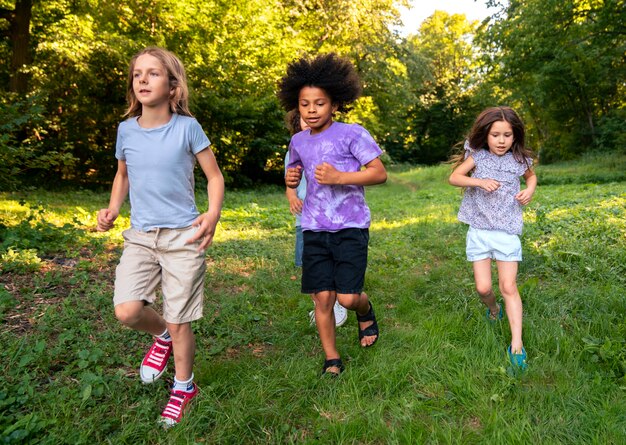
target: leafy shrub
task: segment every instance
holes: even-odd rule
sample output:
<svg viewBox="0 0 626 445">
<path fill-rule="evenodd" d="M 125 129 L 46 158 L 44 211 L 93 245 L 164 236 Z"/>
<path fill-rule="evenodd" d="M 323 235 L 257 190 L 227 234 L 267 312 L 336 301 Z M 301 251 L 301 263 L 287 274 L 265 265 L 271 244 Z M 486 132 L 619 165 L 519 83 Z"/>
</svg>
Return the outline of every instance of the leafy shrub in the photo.
<svg viewBox="0 0 626 445">
<path fill-rule="evenodd" d="M 41 260 L 37 255 L 37 250 L 35 249 L 14 250 L 10 247 L 8 251 L 0 256 L 1 264 L 0 273 L 16 272 L 22 274 L 39 270 L 41 264 Z"/>
<path fill-rule="evenodd" d="M 20 99 L 16 94 L 7 93 L 0 95 L 0 190 L 11 190 L 18 187 L 20 176 L 23 172 L 28 171 L 34 162 L 38 162 L 36 156 L 41 146 L 41 139 L 43 119 L 42 114 L 43 108 L 36 96 L 29 97 Z"/>
<path fill-rule="evenodd" d="M 610 150 L 615 150 L 622 153 L 626 153 L 626 109 L 616 109 L 611 111 L 600 119 L 598 123 L 598 132 L 599 134 L 595 142 L 598 149 L 606 152 Z"/>
<path fill-rule="evenodd" d="M 45 219 L 46 213 L 42 204 L 33 209 L 29 207 L 25 218 L 15 225 L 8 225 L 0 222 L 0 251 L 2 263 L 2 272 L 13 272 L 24 273 L 39 269 L 41 260 L 39 256 L 42 252 L 48 255 L 62 252 L 70 256 L 73 252 L 77 241 L 86 237 L 86 230 L 68 222 L 59 227 Z M 21 205 L 25 206 L 26 202 L 21 201 Z"/>
<path fill-rule="evenodd" d="M 582 339 L 585 345 L 585 352 L 590 355 L 591 362 L 599 364 L 615 377 L 622 380 L 626 383 L 626 341 L 623 336 L 618 338 L 608 338 L 601 339 L 589 336 Z M 626 335 L 626 324 L 622 323 L 622 335 Z"/>
</svg>

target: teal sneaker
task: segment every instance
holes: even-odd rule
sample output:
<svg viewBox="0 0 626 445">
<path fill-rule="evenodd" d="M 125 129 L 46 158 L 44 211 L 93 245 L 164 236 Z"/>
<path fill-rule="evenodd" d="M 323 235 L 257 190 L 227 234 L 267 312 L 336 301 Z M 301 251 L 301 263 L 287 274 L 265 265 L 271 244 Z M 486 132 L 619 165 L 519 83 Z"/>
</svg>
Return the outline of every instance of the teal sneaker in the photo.
<svg viewBox="0 0 626 445">
<path fill-rule="evenodd" d="M 527 355 L 525 349 L 522 347 L 521 353 L 515 354 L 511 352 L 511 346 L 509 346 L 507 350 L 510 361 L 514 368 L 519 370 L 524 371 L 528 368 L 527 361 Z"/>
<path fill-rule="evenodd" d="M 491 312 L 489 308 L 487 308 L 485 316 L 487 320 L 491 323 L 495 323 L 495 322 L 503 319 L 503 303 L 499 303 L 499 311 L 496 317 Z"/>
</svg>

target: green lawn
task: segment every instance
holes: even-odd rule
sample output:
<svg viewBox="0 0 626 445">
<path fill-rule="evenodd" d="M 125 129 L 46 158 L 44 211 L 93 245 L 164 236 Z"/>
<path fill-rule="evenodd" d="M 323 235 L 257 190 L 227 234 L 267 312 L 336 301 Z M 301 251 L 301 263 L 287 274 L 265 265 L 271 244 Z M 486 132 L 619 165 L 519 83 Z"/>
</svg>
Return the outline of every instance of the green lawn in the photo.
<svg viewBox="0 0 626 445">
<path fill-rule="evenodd" d="M 355 315 L 338 331 L 338 344 L 347 368 L 339 379 L 319 378 L 323 356 L 315 328 L 308 323 L 311 298 L 299 293 L 299 271 L 293 267 L 293 223 L 282 189 L 269 187 L 250 191 L 228 191 L 218 234 L 207 255 L 205 317 L 194 325 L 198 345 L 195 375 L 202 392 L 184 423 L 166 432 L 155 423 L 167 396 L 167 380 L 142 386 L 136 371 L 151 339 L 121 326 L 114 318 L 111 301 L 114 272 L 121 249 L 121 230 L 128 225 L 127 211 L 115 230 L 104 235 L 93 231 L 96 210 L 108 203 L 108 194 L 79 191 L 69 193 L 33 192 L 0 194 L 0 360 L 0 443 L 94 444 L 227 443 L 411 444 L 415 443 L 554 444 L 559 443 L 626 444 L 626 169 L 626 157 L 604 161 L 600 158 L 538 168 L 539 185 L 535 198 L 525 211 L 524 256 L 518 279 L 525 310 L 524 340 L 529 356 L 529 371 L 521 377 L 509 373 L 505 349 L 511 337 L 507 321 L 490 326 L 474 291 L 470 265 L 464 260 L 465 226 L 455 220 L 461 193 L 446 182 L 449 166 L 392 169 L 388 183 L 367 189 L 373 219 L 366 290 L 372 296 L 381 329 L 380 341 L 371 349 L 359 348 Z"/>
</svg>

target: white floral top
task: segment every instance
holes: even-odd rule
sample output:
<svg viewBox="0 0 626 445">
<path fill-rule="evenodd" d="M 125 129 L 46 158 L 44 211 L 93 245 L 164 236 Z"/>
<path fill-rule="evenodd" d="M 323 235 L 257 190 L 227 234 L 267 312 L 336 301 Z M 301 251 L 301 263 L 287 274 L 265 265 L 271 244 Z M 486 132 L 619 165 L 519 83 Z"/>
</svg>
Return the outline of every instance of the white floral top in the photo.
<svg viewBox="0 0 626 445">
<path fill-rule="evenodd" d="M 517 162 L 510 151 L 502 156 L 495 155 L 486 149 L 470 150 L 466 155 L 473 156 L 476 167 L 472 176 L 476 178 L 497 180 L 501 185 L 496 191 L 488 192 L 479 187 L 467 187 L 458 214 L 458 219 L 474 228 L 492 230 L 499 230 L 512 234 L 521 235 L 523 226 L 522 211 L 522 205 L 515 199 L 515 195 L 520 191 L 520 182 L 519 177 L 524 175 L 532 163 L 532 159 L 526 158 L 528 164 Z"/>
</svg>

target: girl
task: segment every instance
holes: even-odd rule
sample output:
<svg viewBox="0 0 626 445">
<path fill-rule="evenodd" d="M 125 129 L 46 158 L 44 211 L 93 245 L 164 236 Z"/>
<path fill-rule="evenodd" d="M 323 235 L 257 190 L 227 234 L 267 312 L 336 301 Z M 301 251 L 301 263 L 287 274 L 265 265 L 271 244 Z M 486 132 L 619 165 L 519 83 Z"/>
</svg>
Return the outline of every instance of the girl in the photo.
<svg viewBox="0 0 626 445">
<path fill-rule="evenodd" d="M 114 295 L 115 314 L 121 323 L 133 329 L 152 334 L 156 338 L 140 366 L 140 378 L 145 383 L 152 383 L 164 374 L 170 354 L 174 354 L 175 376 L 169 400 L 162 412 L 160 421 L 169 427 L 181 421 L 185 408 L 198 392 L 193 373 L 195 341 L 190 322 L 202 317 L 205 264 L 205 249 L 211 244 L 221 211 L 224 191 L 224 180 L 202 128 L 189 112 L 187 83 L 183 65 L 175 55 L 161 48 L 149 47 L 139 52 L 131 59 L 127 87 L 128 109 L 126 113 L 128 119 L 119 124 L 115 156 L 119 161 L 108 208 L 100 210 L 97 218 L 99 231 L 106 231 L 112 228 L 127 194 L 130 194 L 131 228 L 124 232 L 124 250 L 117 268 Z M 193 171 L 197 160 L 208 180 L 209 210 L 201 215 L 195 204 Z M 163 296 L 163 316 L 159 315 L 151 306 L 155 299 L 155 291 L 160 282 Z"/>
<path fill-rule="evenodd" d="M 523 123 L 515 111 L 508 107 L 496 107 L 484 110 L 475 121 L 465 145 L 465 154 L 459 158 L 448 182 L 453 186 L 466 187 L 458 216 L 459 221 L 469 224 L 466 248 L 467 258 L 473 265 L 476 288 L 483 302 L 488 308 L 486 312 L 487 319 L 494 321 L 502 318 L 502 306 L 498 304 L 492 290 L 491 261 L 495 259 L 498 271 L 499 287 L 503 297 L 511 331 L 511 343 L 507 350 L 511 363 L 518 369 L 525 370 L 527 356 L 522 341 L 522 304 L 516 283 L 518 263 L 523 258 L 519 236 L 522 232 L 522 206 L 530 202 L 536 189 L 537 179 L 532 169 L 532 152 L 524 146 L 525 131 Z M 525 177 L 526 189 L 520 191 L 519 176 Z"/>
<path fill-rule="evenodd" d="M 295 232 L 296 232 L 295 243 L 295 267 L 302 267 L 303 239 L 300 214 L 301 214 L 303 202 L 306 195 L 306 179 L 302 178 L 301 182 L 296 189 L 290 187 L 286 187 L 286 196 L 290 207 L 290 211 L 295 217 L 296 221 Z M 300 115 L 297 109 L 295 109 L 286 114 L 286 121 L 292 136 L 297 133 L 309 128 Z M 333 309 L 336 327 L 342 326 L 347 320 L 347 310 L 336 301 Z M 315 324 L 315 310 L 309 312 L 310 324 Z M 289 162 L 289 152 L 285 157 L 285 170 Z"/>
<path fill-rule="evenodd" d="M 386 170 L 378 157 L 383 153 L 368 132 L 361 125 L 333 122 L 333 115 L 355 101 L 361 93 L 360 81 L 352 64 L 334 54 L 326 54 L 312 60 L 304 58 L 291 63 L 280 83 L 278 96 L 285 110 L 297 109 L 309 128 L 292 136 L 289 151 L 290 158 L 285 179 L 287 187 L 297 188 L 304 173 L 308 184 L 301 217 L 304 245 L 302 283 L 302 293 L 312 294 L 315 302 L 315 319 L 325 356 L 322 372 L 338 376 L 344 368 L 335 344 L 335 325 L 333 306 L 337 299 L 343 307 L 357 312 L 360 344 L 364 347 L 372 346 L 380 335 L 372 304 L 362 291 L 367 263 L 367 250 L 369 237 L 370 213 L 364 198 L 364 186 L 386 182 Z"/>
</svg>

